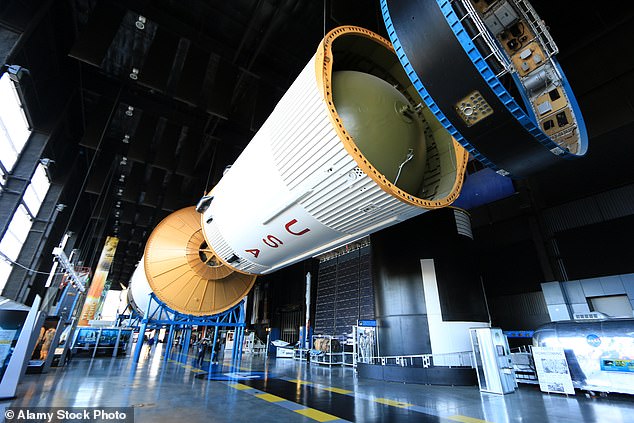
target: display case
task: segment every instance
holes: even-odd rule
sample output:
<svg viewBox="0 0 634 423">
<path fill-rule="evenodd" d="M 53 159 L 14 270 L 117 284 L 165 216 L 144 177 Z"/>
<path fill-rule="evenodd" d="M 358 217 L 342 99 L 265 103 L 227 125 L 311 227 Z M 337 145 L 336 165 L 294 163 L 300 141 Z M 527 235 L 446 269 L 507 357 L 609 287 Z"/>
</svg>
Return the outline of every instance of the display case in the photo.
<svg viewBox="0 0 634 423">
<path fill-rule="evenodd" d="M 514 392 L 517 386 L 510 350 L 507 339 L 500 328 L 469 328 L 473 354 L 473 362 L 475 365 L 480 391 L 498 394 L 506 394 Z"/>
<path fill-rule="evenodd" d="M 105 355 L 114 356 L 126 354 L 129 346 L 132 335 L 132 329 L 128 328 L 111 328 L 81 327 L 77 328 L 72 346 L 73 354 L 89 354 L 93 356 L 100 355 Z"/>
<path fill-rule="evenodd" d="M 309 349 L 301 348 L 297 348 L 295 349 L 294 350 L 294 359 L 297 360 L 302 361 L 306 361 L 308 360 L 310 355 L 310 351 Z"/>
<path fill-rule="evenodd" d="M 349 340 L 342 345 L 343 349 L 343 363 L 341 363 L 345 366 L 349 366 L 353 367 L 355 364 L 355 355 L 353 342 Z"/>
<path fill-rule="evenodd" d="M 356 369 L 356 364 L 359 362 L 368 364 L 372 363 L 373 358 L 379 355 L 378 350 L 376 327 L 376 322 L 373 320 L 359 320 L 357 325 L 353 326 L 352 339 L 352 357 L 353 365 Z"/>
<path fill-rule="evenodd" d="M 327 365 L 342 365 L 344 362 L 344 356 L 343 345 L 346 338 L 342 336 L 324 335 L 313 335 L 312 340 L 312 344 L 313 348 L 310 352 L 310 359 L 311 363 Z"/>
</svg>

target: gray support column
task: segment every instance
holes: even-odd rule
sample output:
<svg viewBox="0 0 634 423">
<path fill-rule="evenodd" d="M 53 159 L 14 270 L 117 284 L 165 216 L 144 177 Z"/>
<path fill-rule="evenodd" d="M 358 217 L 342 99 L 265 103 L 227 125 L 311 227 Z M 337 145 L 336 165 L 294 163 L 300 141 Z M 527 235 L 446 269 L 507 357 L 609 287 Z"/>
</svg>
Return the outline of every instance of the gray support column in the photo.
<svg viewBox="0 0 634 423">
<path fill-rule="evenodd" d="M 440 311 L 440 322 L 489 322 L 486 302 L 474 257 L 470 226 L 464 216 L 451 209 L 442 209 L 427 213 L 371 235 L 372 265 L 379 350 L 382 356 L 430 354 L 435 353 L 433 345 L 442 346 L 438 339 L 438 331 L 430 331 L 432 312 Z M 420 259 L 433 259 L 438 290 L 434 294 L 436 310 L 430 310 L 431 304 L 427 304 L 422 271 Z M 468 338 L 468 331 L 463 334 Z"/>
<path fill-rule="evenodd" d="M 44 272 L 49 271 L 53 262 L 52 248 L 59 240 L 48 240 L 59 213 L 57 206 L 62 192 L 62 185 L 51 185 L 50 189 L 45 198 L 17 259 L 17 262 L 29 268 Z M 34 285 L 36 274 L 18 266 L 14 266 L 4 290 L 4 295 L 24 303 L 29 293 L 29 289 Z M 48 298 L 43 294 L 43 305 L 47 305 Z M 41 279 L 45 279 L 47 275 L 42 275 Z"/>
<path fill-rule="evenodd" d="M 218 342 L 218 326 L 214 326 L 214 333 L 212 345 L 212 350 L 210 360 L 210 374 L 211 372 L 211 366 L 214 361 L 219 359 L 218 358 L 219 353 L 218 351 L 218 355 L 215 350 L 216 343 Z"/>
<path fill-rule="evenodd" d="M 184 335 L 183 356 L 183 361 L 187 361 L 188 355 L 190 345 L 191 337 L 191 333 L 192 329 L 191 326 L 185 326 L 184 329 Z"/>
<path fill-rule="evenodd" d="M 144 319 L 139 330 L 139 335 L 138 333 L 137 341 L 133 358 L 134 363 L 138 363 L 142 349 L 144 341 L 144 338 L 147 327 L 148 321 Z"/>
<path fill-rule="evenodd" d="M 171 357 L 173 344 L 174 344 L 174 338 L 175 328 L 174 324 L 170 324 L 169 327 L 169 332 L 167 341 L 166 348 L 164 355 L 164 359 L 167 360 Z"/>
<path fill-rule="evenodd" d="M 48 135 L 37 132 L 33 132 L 30 137 L 24 150 L 7 179 L 4 190 L 0 198 L 0 239 L 4 236 L 15 213 L 21 203 L 22 199 L 34 173 L 39 160 L 42 156 L 45 146 L 49 139 Z M 14 265 L 12 273 L 2 293 L 6 297 L 19 301 L 18 296 L 25 277 L 25 271 Z M 20 261 L 24 257 L 18 257 L 18 263 L 25 264 Z M 27 267 L 32 260 L 28 260 Z"/>
<path fill-rule="evenodd" d="M 542 271 L 546 280 L 555 280 L 565 277 L 565 270 L 553 265 L 553 261 L 556 261 L 552 249 L 547 246 L 548 241 L 544 238 L 548 237 L 553 243 L 552 234 L 548 234 L 541 222 L 543 219 L 539 216 L 534 216 L 529 218 L 529 226 L 536 250 Z M 542 212 L 536 211 L 537 214 Z"/>
<path fill-rule="evenodd" d="M 37 132 L 33 132 L 7 180 L 4 191 L 0 197 L 0 240 L 4 235 L 10 222 L 22 199 L 29 183 L 34 173 L 39 160 L 42 156 L 44 149 L 49 138 L 48 135 Z"/>
<path fill-rule="evenodd" d="M 526 179 L 516 182 L 521 193 L 527 197 L 533 214 L 529 219 L 529 224 L 531 235 L 538 257 L 542 271 L 546 280 L 558 280 L 563 281 L 568 280 L 567 272 L 561 259 L 554 234 L 550 231 L 544 222 L 543 211 L 543 206 L 544 202 L 541 197 L 539 190 L 533 189 L 530 181 Z"/>
<path fill-rule="evenodd" d="M 381 356 L 427 354 L 431 353 L 431 348 L 427 316 L 419 257 L 408 257 L 403 254 L 395 254 L 394 244 L 389 232 L 384 232 L 372 237 L 372 261 L 375 302 L 375 314 L 378 327 L 378 342 Z"/>
<path fill-rule="evenodd" d="M 116 357 L 118 353 L 118 350 L 120 341 L 121 333 L 122 333 L 121 328 L 119 328 L 115 345 L 113 351 L 112 357 Z"/>
</svg>

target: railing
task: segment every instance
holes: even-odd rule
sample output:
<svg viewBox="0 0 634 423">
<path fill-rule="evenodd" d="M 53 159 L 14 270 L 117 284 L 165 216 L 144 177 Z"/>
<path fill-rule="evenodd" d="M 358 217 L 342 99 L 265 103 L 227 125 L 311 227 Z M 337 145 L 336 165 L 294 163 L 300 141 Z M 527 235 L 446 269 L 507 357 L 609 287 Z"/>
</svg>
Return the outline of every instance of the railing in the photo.
<svg viewBox="0 0 634 423">
<path fill-rule="evenodd" d="M 465 351 L 463 352 L 441 354 L 430 354 L 410 355 L 388 356 L 380 356 L 370 357 L 368 361 L 369 364 L 388 366 L 415 367 L 421 367 L 426 368 L 434 366 L 455 367 L 469 367 L 473 368 L 472 351 Z"/>
<path fill-rule="evenodd" d="M 511 351 L 511 356 L 513 367 L 516 377 L 517 382 L 521 383 L 534 384 L 538 383 L 538 379 L 533 359 L 531 346 L 522 346 L 524 347 L 512 348 Z"/>
<path fill-rule="evenodd" d="M 507 73 L 513 71 L 512 65 L 508 57 L 491 34 L 473 6 L 470 0 L 452 0 L 452 2 L 457 2 L 461 4 L 465 11 L 465 15 L 459 18 L 461 22 L 468 18 L 474 26 L 476 32 L 471 34 L 471 40 L 474 41 L 478 38 L 482 39 L 489 51 L 485 52 L 481 51 L 485 61 L 493 57 L 498 63 L 501 69 L 495 76 L 498 78 Z"/>
<path fill-rule="evenodd" d="M 536 36 L 544 47 L 548 58 L 558 53 L 558 48 L 548 30 L 544 22 L 539 17 L 531 4 L 524 0 L 513 0 L 517 8 L 532 28 Z"/>
</svg>

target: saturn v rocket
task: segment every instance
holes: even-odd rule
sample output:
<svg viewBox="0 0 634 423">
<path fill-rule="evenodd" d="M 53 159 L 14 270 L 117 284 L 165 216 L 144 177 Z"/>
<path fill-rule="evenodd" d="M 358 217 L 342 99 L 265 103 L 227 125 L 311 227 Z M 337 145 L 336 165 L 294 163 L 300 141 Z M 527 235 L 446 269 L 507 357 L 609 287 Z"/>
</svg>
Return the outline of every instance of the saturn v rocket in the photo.
<svg viewBox="0 0 634 423">
<path fill-rule="evenodd" d="M 143 259 L 131 280 L 130 299 L 142 313 L 149 313 L 147 302 L 137 298 L 147 298 L 150 290 L 170 308 L 183 314 L 206 315 L 219 313 L 236 305 L 251 289 L 256 277 L 322 253 L 429 210 L 447 206 L 459 196 L 468 155 L 431 113 L 405 73 L 388 41 L 364 28 L 340 27 L 330 32 L 323 40 L 316 52 L 241 155 L 212 190 L 194 207 L 177 211 L 162 221 L 149 236 Z"/>
<path fill-rule="evenodd" d="M 312 57 L 241 155 L 197 206 L 175 212 L 159 224 L 147 242 L 144 259 L 132 279 L 130 294 L 140 312 L 152 312 L 141 298 L 151 292 L 174 311 L 198 316 L 215 314 L 233 307 L 248 293 L 257 277 L 325 252 L 422 213 L 450 205 L 460 194 L 469 153 L 501 175 L 525 176 L 559 159 L 583 156 L 587 148 L 587 133 L 576 100 L 554 55 L 559 50 L 527 1 L 388 2 L 380 1 L 388 33 L 397 50 L 387 40 L 361 27 L 338 27 L 327 34 Z M 507 82 L 517 86 L 516 90 L 506 91 Z"/>
</svg>

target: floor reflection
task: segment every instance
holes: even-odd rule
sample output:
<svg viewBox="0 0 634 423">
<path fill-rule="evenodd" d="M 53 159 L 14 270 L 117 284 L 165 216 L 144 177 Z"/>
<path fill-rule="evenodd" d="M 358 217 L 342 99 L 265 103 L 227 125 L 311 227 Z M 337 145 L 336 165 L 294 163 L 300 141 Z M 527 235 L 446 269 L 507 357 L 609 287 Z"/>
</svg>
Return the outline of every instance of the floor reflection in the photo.
<svg viewBox="0 0 634 423">
<path fill-rule="evenodd" d="M 326 420 L 337 418 L 349 421 L 368 422 L 409 422 L 472 421 L 501 423 L 506 422 L 588 422 L 593 421 L 634 422 L 634 402 L 630 396 L 615 396 L 593 399 L 580 395 L 568 397 L 542 394 L 537 387 L 523 385 L 513 394 L 505 395 L 481 394 L 476 387 L 454 387 L 411 385 L 358 379 L 352 368 L 323 366 L 290 359 L 267 359 L 263 356 L 245 356 L 234 362 L 229 356 L 217 365 L 210 365 L 208 358 L 200 365 L 194 356 L 176 352 L 166 358 L 161 343 L 148 353 L 142 354 L 137 365 L 128 357 L 74 358 L 66 368 L 52 368 L 48 374 L 27 374 L 18 389 L 18 396 L 12 401 L 0 402 L 0 409 L 7 406 L 90 406 L 135 407 L 135 421 L 170 422 L 230 422 L 253 421 L 257 423 L 315 421 L 327 414 Z M 316 410 L 314 415 L 304 410 Z M 265 399 L 280 398 L 271 402 Z"/>
</svg>

